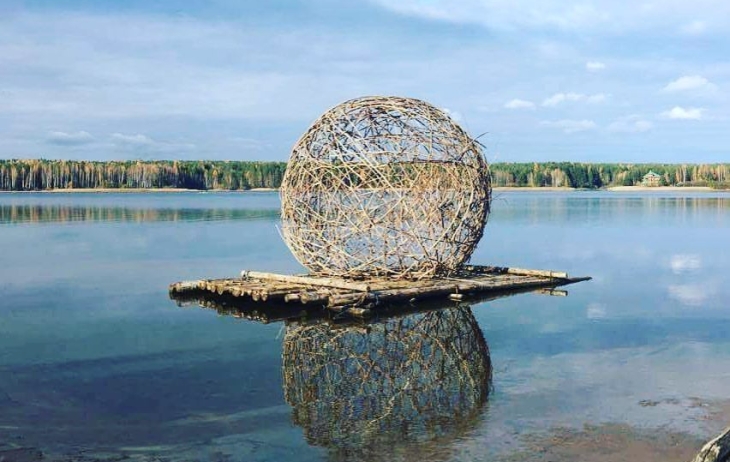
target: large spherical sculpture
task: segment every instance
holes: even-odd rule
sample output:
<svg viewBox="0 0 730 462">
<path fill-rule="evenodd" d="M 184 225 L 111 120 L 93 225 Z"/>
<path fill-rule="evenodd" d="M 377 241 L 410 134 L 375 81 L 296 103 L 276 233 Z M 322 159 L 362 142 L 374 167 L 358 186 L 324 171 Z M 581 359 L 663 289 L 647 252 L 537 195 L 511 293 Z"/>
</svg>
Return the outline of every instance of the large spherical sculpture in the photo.
<svg viewBox="0 0 730 462">
<path fill-rule="evenodd" d="M 473 139 L 443 111 L 420 100 L 395 97 L 364 97 L 345 102 L 325 112 L 294 145 L 281 188 L 282 210 L 282 235 L 296 258 L 314 274 L 342 276 L 369 276 L 384 275 L 416 278 L 447 274 L 468 260 L 482 236 L 490 208 L 490 175 L 478 142 Z"/>
</svg>

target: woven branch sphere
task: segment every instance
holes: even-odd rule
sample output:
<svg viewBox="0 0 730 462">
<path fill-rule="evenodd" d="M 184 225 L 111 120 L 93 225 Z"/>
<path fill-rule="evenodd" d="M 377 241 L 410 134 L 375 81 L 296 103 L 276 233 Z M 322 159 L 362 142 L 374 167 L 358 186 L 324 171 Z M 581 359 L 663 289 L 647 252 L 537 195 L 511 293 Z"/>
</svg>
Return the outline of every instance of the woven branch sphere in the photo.
<svg viewBox="0 0 730 462">
<path fill-rule="evenodd" d="M 407 98 L 374 96 L 347 101 L 325 112 L 294 145 L 281 188 L 282 212 L 282 235 L 296 258 L 314 274 L 349 277 L 380 275 L 419 278 L 449 273 L 468 260 L 482 236 L 489 212 L 491 191 L 489 171 L 478 142 L 473 139 L 443 111 L 423 101 Z"/>
</svg>

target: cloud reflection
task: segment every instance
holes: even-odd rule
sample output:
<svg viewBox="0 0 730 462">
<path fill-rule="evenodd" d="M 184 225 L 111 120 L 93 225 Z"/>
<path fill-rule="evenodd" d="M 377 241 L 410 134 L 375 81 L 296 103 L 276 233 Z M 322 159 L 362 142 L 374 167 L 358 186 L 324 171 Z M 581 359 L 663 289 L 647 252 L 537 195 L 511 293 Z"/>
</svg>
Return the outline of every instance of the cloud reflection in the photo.
<svg viewBox="0 0 730 462">
<path fill-rule="evenodd" d="M 606 317 L 606 308 L 604 304 L 594 302 L 589 304 L 586 311 L 586 317 L 589 319 L 602 319 Z"/>
<path fill-rule="evenodd" d="M 693 254 L 676 254 L 671 257 L 669 265 L 674 274 L 680 274 L 697 270 L 701 268 L 701 259 L 699 255 Z"/>
<path fill-rule="evenodd" d="M 686 306 L 695 307 L 703 305 L 708 299 L 711 294 L 707 287 L 695 284 L 685 284 L 683 285 L 670 285 L 668 288 L 669 296 Z"/>
</svg>

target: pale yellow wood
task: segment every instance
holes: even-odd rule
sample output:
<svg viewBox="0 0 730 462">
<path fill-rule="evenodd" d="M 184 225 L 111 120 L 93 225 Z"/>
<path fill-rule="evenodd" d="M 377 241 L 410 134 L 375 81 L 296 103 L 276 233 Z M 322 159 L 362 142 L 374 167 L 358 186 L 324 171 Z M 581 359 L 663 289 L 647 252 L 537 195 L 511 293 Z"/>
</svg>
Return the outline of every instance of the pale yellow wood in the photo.
<svg viewBox="0 0 730 462">
<path fill-rule="evenodd" d="M 568 277 L 567 272 L 560 272 L 548 270 L 537 270 L 517 268 L 508 268 L 508 274 L 530 276 L 536 276 L 552 278 L 556 278 L 567 279 Z"/>
<path fill-rule="evenodd" d="M 327 287 L 364 292 L 368 292 L 371 287 L 367 284 L 349 281 L 342 279 L 318 277 L 294 276 L 263 272 L 253 271 L 242 271 L 241 276 L 244 278 L 285 282 L 299 285 Z"/>
</svg>

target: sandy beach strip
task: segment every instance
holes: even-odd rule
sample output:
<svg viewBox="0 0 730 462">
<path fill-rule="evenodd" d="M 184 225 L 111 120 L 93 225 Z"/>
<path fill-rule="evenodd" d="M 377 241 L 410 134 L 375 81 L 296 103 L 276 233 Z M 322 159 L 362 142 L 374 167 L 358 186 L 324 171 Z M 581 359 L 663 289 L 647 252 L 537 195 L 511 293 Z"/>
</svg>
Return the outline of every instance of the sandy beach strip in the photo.
<svg viewBox="0 0 730 462">
<path fill-rule="evenodd" d="M 140 193 L 195 193 L 218 192 L 244 193 L 251 192 L 274 192 L 279 190 L 275 188 L 254 188 L 243 190 L 213 189 L 206 190 L 179 188 L 71 188 L 65 189 L 56 189 L 32 191 L 0 191 L 0 193 L 16 194 L 35 193 L 61 194 L 68 193 L 83 193 L 87 194 L 94 193 L 106 194 L 111 193 L 127 193 L 131 194 Z"/>
<path fill-rule="evenodd" d="M 710 187 L 688 186 L 660 186 L 656 187 L 640 186 L 616 186 L 607 188 L 608 191 L 615 192 L 689 192 L 726 192 L 729 190 L 715 189 Z"/>
</svg>

